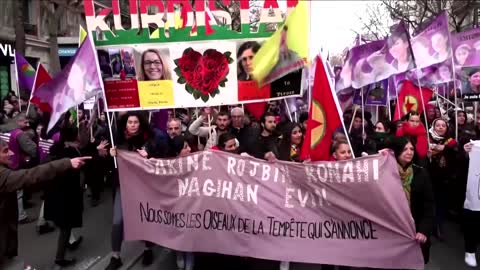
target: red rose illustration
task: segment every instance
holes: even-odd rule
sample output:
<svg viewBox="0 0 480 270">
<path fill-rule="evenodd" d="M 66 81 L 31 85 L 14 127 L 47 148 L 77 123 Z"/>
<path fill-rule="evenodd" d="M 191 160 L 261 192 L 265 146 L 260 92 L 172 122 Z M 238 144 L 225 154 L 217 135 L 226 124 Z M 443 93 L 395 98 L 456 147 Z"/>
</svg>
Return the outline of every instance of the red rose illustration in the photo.
<svg viewBox="0 0 480 270">
<path fill-rule="evenodd" d="M 230 58 L 230 52 L 222 53 L 214 49 L 209 49 L 204 52 L 203 55 L 189 47 L 183 53 L 181 58 L 174 60 L 177 67 L 175 70 L 179 78 L 177 82 L 181 84 L 185 83 L 187 92 L 191 93 L 196 99 L 201 98 L 206 102 L 209 98 L 209 96 L 213 97 L 219 93 L 218 87 L 220 86 L 225 87 L 226 77 L 229 72 L 229 63 L 233 63 L 233 59 Z"/>
<path fill-rule="evenodd" d="M 192 76 L 193 73 L 196 67 L 198 62 L 202 57 L 202 55 L 198 52 L 192 49 L 193 50 L 186 50 L 183 54 L 181 58 L 179 60 L 179 64 L 180 70 L 182 74 L 185 78 L 187 80 L 191 80 Z"/>
</svg>

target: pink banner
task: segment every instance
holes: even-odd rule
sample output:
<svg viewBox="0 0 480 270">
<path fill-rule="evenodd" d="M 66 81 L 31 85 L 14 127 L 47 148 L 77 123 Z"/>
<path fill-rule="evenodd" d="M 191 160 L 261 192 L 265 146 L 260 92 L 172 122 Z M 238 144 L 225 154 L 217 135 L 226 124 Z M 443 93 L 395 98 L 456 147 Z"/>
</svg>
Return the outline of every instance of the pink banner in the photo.
<svg viewBox="0 0 480 270">
<path fill-rule="evenodd" d="M 218 253 L 283 261 L 289 261 L 390 269 L 424 269 L 423 258 L 419 246 L 415 240 L 415 227 L 400 180 L 395 159 L 391 154 L 379 155 L 342 162 L 319 162 L 306 164 L 285 162 L 270 163 L 257 159 L 220 152 L 203 151 L 181 158 L 166 160 L 141 158 L 137 153 L 119 151 L 118 158 L 124 219 L 125 240 L 147 240 L 175 250 Z"/>
</svg>

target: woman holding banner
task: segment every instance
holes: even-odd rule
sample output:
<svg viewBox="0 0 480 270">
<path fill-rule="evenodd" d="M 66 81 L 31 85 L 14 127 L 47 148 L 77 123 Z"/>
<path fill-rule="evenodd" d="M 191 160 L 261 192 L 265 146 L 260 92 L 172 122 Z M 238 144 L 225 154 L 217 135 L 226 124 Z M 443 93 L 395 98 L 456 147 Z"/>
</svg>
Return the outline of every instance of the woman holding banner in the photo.
<svg viewBox="0 0 480 270">
<path fill-rule="evenodd" d="M 147 158 L 153 157 L 158 158 L 165 157 L 166 153 L 167 145 L 162 145 L 158 142 L 154 141 L 154 137 L 153 133 L 149 128 L 147 120 L 138 112 L 128 112 L 121 117 L 118 125 L 119 129 L 118 135 L 115 141 L 118 149 L 138 152 L 142 157 Z M 113 210 L 112 233 L 111 237 L 112 251 L 112 257 L 106 270 L 115 270 L 120 268 L 123 264 L 120 257 L 120 253 L 123 240 L 123 218 L 120 188 L 118 181 L 118 173 L 115 185 L 115 190 Z M 153 264 L 153 250 L 152 252 L 153 243 L 145 242 L 146 247 L 142 257 L 142 264 L 146 266 Z M 110 151 L 111 156 L 117 156 L 116 148 L 112 148 Z"/>
<path fill-rule="evenodd" d="M 174 158 L 177 157 L 182 157 L 187 155 L 191 153 L 191 148 L 187 140 L 183 135 L 173 137 L 170 142 L 169 147 L 168 157 Z M 178 269 L 193 270 L 194 264 L 194 252 L 184 252 L 176 251 L 176 263 Z"/>
<path fill-rule="evenodd" d="M 432 188 L 429 175 L 425 168 L 413 164 L 413 158 L 415 154 L 415 147 L 413 141 L 407 137 L 394 138 L 391 144 L 391 148 L 394 152 L 397 161 L 401 182 L 415 223 L 416 233 L 415 239 L 421 246 L 425 264 L 427 264 L 429 260 L 430 241 L 429 238 L 433 227 L 434 215 L 434 200 Z"/>
<path fill-rule="evenodd" d="M 334 161 L 341 161 L 348 160 L 352 159 L 352 152 L 349 143 L 346 138 L 343 138 L 339 137 L 333 141 L 330 151 L 331 151 L 331 160 Z M 322 265 L 322 270 L 334 270 L 336 266 L 332 265 Z M 338 270 L 350 270 L 351 268 L 347 266 L 339 266 Z"/>
</svg>

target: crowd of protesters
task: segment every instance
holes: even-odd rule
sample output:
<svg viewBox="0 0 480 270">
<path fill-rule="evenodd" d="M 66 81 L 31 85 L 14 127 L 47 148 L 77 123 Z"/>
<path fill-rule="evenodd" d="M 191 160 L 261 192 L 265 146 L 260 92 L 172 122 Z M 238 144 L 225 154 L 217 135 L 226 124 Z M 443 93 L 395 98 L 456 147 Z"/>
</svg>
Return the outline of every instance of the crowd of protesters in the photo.
<svg viewBox="0 0 480 270">
<path fill-rule="evenodd" d="M 17 255 L 16 225 L 31 222 L 36 219 L 24 216 L 24 208 L 29 206 L 29 185 L 40 181 L 35 179 L 9 186 L 3 171 L 7 169 L 20 173 L 44 163 L 48 167 L 58 159 L 65 163 L 63 167 L 55 170 L 51 168 L 49 175 L 41 177 L 52 180 L 32 189 L 43 191 L 43 200 L 37 223 L 38 233 L 49 233 L 58 228 L 57 253 L 51 255 L 56 264 L 63 267 L 75 264 L 75 259 L 67 256 L 67 250 L 79 248 L 82 238 L 72 234 L 72 229 L 82 226 L 82 217 L 85 187 L 89 189 L 90 203 L 93 208 L 102 201 L 101 196 L 106 183 L 113 188 L 113 214 L 111 238 L 112 255 L 106 270 L 119 269 L 123 264 L 120 256 L 123 240 L 123 220 L 120 187 L 113 159 L 119 149 L 137 152 L 142 158 L 174 158 L 209 149 L 251 156 L 271 162 L 282 161 L 301 162 L 300 151 L 305 133 L 308 114 L 302 113 L 297 121 L 290 121 L 288 117 L 280 115 L 278 103 L 268 102 L 260 119 L 247 115 L 242 106 L 226 106 L 196 110 L 190 109 L 169 110 L 166 121 L 160 125 L 154 120 L 157 114 L 144 111 L 116 113 L 109 128 L 106 113 L 98 113 L 96 108 L 90 114 L 78 107 L 76 116 L 68 112 L 51 132 L 45 133 L 45 115 L 33 106 L 27 112 L 24 104 L 12 94 L 5 98 L 0 127 L 0 131 L 10 133 L 9 142 L 0 142 L 0 237 L 8 235 L 9 240 L 0 242 L 0 257 L 11 258 Z M 381 120 L 374 124 L 369 113 L 346 111 L 343 116 L 348 132 L 338 131 L 331 139 L 331 161 L 340 161 L 378 153 L 390 148 L 397 159 L 399 173 L 417 231 L 416 239 L 422 247 L 425 263 L 429 262 L 429 251 L 432 236 L 442 241 L 444 223 L 447 217 L 463 222 L 465 241 L 465 262 L 472 267 L 476 265 L 475 255 L 480 217 L 478 212 L 464 209 L 468 167 L 468 153 L 471 149 L 470 141 L 480 139 L 480 112 L 476 114 L 476 119 L 470 119 L 465 111 L 456 111 L 457 116 L 436 115 L 435 107 L 427 109 L 427 119 L 413 110 L 396 122 Z M 289 262 L 279 262 L 214 254 L 187 253 L 174 251 L 178 269 L 289 269 Z M 145 249 L 142 256 L 142 265 L 147 266 L 154 262 L 153 243 L 145 242 Z M 40 141 L 49 140 L 51 145 L 48 150 L 40 146 Z M 85 162 L 78 158 L 84 156 L 91 157 L 92 161 Z M 66 159 L 74 160 L 76 164 L 66 165 Z M 323 265 L 321 269 L 334 269 L 335 266 Z M 110 142 L 110 127 L 115 141 Z M 455 118 L 458 122 L 458 132 L 455 131 Z M 18 177 L 32 177 L 30 173 Z M 352 269 L 340 265 L 340 269 Z M 74 169 L 84 164 L 81 170 Z"/>
</svg>

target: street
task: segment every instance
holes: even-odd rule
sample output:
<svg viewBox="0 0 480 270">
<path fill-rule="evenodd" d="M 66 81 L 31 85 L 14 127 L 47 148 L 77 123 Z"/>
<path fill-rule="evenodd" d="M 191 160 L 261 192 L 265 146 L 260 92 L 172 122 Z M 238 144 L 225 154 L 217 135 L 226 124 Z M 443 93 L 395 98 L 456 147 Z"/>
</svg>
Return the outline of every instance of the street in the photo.
<svg viewBox="0 0 480 270">
<path fill-rule="evenodd" d="M 67 254 L 77 259 L 77 264 L 69 269 L 82 270 L 104 270 L 110 259 L 110 235 L 112 211 L 111 192 L 104 192 L 101 204 L 96 207 L 91 207 L 86 197 L 85 204 L 83 228 L 74 230 L 75 234 L 83 236 L 83 242 L 77 250 Z M 38 270 L 59 269 L 53 264 L 55 255 L 58 230 L 41 236 L 36 233 L 35 222 L 33 223 L 19 226 L 19 251 L 18 264 L 8 269 L 18 269 L 22 261 Z M 458 225 L 449 222 L 445 231 L 445 242 L 439 242 L 434 239 L 431 254 L 431 260 L 426 269 L 431 270 L 470 269 L 463 263 L 463 239 Z M 143 270 L 176 270 L 174 253 L 158 247 L 155 250 L 155 260 L 153 265 L 147 268 L 142 267 L 140 256 L 144 248 L 143 242 L 124 243 L 122 250 L 123 269 Z M 321 268 L 317 265 L 291 264 L 290 270 L 320 270 Z M 39 193 L 34 195 L 35 206 L 28 210 L 29 216 L 34 217 L 38 215 L 40 204 Z"/>
</svg>

